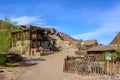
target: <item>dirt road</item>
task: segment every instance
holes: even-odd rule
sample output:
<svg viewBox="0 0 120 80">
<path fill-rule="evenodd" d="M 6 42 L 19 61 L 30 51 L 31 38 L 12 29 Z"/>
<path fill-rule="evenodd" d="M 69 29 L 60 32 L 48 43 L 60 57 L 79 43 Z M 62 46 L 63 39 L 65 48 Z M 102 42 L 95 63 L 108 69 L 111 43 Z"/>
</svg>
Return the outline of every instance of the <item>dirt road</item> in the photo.
<svg viewBox="0 0 120 80">
<path fill-rule="evenodd" d="M 64 73 L 63 70 L 63 65 L 64 59 L 66 56 L 67 55 L 74 55 L 74 53 L 75 49 L 68 49 L 64 50 L 60 52 L 53 54 L 45 56 L 40 56 L 40 59 L 42 60 L 35 60 L 31 62 L 35 62 L 38 63 L 38 64 L 31 67 L 18 68 L 20 69 L 18 70 L 14 73 L 13 74 L 13 79 L 18 80 L 60 80 L 64 78 L 66 78 L 73 75 L 72 73 Z"/>
</svg>

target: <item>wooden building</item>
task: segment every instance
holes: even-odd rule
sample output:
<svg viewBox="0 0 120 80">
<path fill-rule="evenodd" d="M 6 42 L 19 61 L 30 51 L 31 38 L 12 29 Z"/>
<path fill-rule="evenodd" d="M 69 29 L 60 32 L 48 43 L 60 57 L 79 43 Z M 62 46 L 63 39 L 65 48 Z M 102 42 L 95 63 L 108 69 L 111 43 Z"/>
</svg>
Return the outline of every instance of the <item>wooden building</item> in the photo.
<svg viewBox="0 0 120 80">
<path fill-rule="evenodd" d="M 98 60 L 98 57 L 103 56 L 107 56 L 104 54 L 109 53 L 110 54 L 115 53 L 115 52 L 117 48 L 118 44 L 120 44 L 120 31 L 111 42 L 109 45 L 105 46 L 98 46 L 91 48 L 87 50 L 88 56 L 90 61 L 94 61 Z"/>
<path fill-rule="evenodd" d="M 84 40 L 86 41 L 82 41 L 81 44 L 83 46 L 85 46 L 86 50 L 90 49 L 91 48 L 99 45 L 97 41 L 98 40 Z"/>
<path fill-rule="evenodd" d="M 87 50 L 88 56 L 88 60 L 91 61 L 99 61 L 100 59 L 101 57 L 101 59 L 106 57 L 106 55 L 107 53 L 109 57 L 109 54 L 111 58 L 111 54 L 113 54 L 116 50 L 117 46 L 111 45 L 107 45 L 109 46 L 99 46 L 91 48 Z"/>
<path fill-rule="evenodd" d="M 12 47 L 14 50 L 18 50 L 19 52 L 24 53 L 31 55 L 36 55 L 38 50 L 39 52 L 42 48 L 44 50 L 46 49 L 52 51 L 55 46 L 56 40 L 48 36 L 48 34 L 53 34 L 57 31 L 53 28 L 44 28 L 33 26 L 29 26 L 29 27 L 22 25 L 17 27 L 21 28 L 20 29 L 20 30 L 12 32 L 12 37 L 14 40 Z"/>
</svg>

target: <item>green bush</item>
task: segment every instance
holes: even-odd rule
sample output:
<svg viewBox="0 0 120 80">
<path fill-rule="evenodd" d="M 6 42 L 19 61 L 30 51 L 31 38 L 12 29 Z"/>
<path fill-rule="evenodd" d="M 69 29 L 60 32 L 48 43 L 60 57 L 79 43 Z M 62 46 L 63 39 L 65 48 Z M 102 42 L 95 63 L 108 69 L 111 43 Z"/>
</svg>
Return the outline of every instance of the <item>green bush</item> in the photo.
<svg viewBox="0 0 120 80">
<path fill-rule="evenodd" d="M 7 59 L 5 55 L 6 54 L 0 54 L 0 65 L 4 65 Z"/>
<path fill-rule="evenodd" d="M 116 61 L 118 56 L 117 55 L 116 53 L 112 53 L 112 61 Z"/>
<path fill-rule="evenodd" d="M 105 57 L 105 53 L 103 53 L 103 54 L 98 56 L 98 61 L 106 61 Z"/>
<path fill-rule="evenodd" d="M 120 44 L 117 45 L 116 54 L 118 59 L 120 59 Z"/>
</svg>

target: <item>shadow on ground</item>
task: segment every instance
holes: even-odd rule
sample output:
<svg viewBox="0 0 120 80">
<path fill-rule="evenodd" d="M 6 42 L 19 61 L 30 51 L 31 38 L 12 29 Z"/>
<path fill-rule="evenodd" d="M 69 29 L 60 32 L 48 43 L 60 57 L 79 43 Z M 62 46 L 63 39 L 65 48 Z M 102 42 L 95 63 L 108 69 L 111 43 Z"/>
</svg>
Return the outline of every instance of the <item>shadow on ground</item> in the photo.
<svg viewBox="0 0 120 80">
<path fill-rule="evenodd" d="M 1 67 L 0 69 L 0 73 L 3 73 L 4 71 Z"/>
<path fill-rule="evenodd" d="M 23 58 L 23 60 L 19 62 L 15 63 L 6 63 L 6 65 L 4 66 L 11 67 L 30 67 L 38 64 L 39 61 L 46 61 L 46 59 L 40 58 Z"/>
<path fill-rule="evenodd" d="M 23 60 L 23 62 L 26 61 L 46 61 L 46 59 L 40 58 L 23 58 L 22 62 Z"/>
</svg>

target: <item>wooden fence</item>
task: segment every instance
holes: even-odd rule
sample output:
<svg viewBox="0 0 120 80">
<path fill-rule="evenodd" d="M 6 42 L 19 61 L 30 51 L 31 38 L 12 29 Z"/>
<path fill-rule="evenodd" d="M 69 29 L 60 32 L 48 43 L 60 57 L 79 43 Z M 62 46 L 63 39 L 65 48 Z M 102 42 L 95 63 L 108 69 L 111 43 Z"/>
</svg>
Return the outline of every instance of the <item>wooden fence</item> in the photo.
<svg viewBox="0 0 120 80">
<path fill-rule="evenodd" d="M 66 60 L 65 58 L 64 63 L 64 67 L 63 71 L 66 72 L 76 72 L 80 74 L 97 74 L 106 75 L 115 76 L 120 73 L 120 63 L 118 62 L 112 62 L 108 61 L 104 62 L 88 62 L 86 61 L 87 62 L 83 61 L 76 60 L 78 61 L 74 60 Z"/>
<path fill-rule="evenodd" d="M 116 76 L 119 72 L 119 62 L 112 62 L 108 61 L 106 62 L 90 62 L 89 65 L 90 69 L 90 73 L 101 74 L 113 76 Z"/>
</svg>

